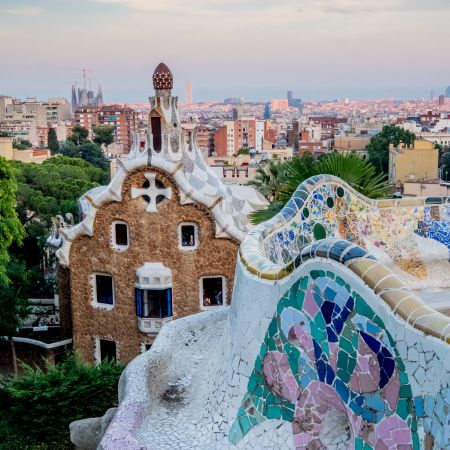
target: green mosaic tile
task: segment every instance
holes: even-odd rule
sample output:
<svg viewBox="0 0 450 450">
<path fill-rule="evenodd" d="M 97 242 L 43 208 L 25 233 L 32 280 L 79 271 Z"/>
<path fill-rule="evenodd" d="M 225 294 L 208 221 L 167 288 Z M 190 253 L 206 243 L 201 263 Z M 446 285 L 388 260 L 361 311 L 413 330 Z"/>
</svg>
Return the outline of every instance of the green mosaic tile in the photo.
<svg viewBox="0 0 450 450">
<path fill-rule="evenodd" d="M 294 410 L 287 408 L 282 408 L 282 412 L 281 410 L 282 415 L 282 419 L 287 421 L 292 422 L 294 417 Z"/>
<path fill-rule="evenodd" d="M 397 413 L 402 419 L 406 419 L 408 415 L 408 404 L 407 400 L 404 399 L 400 399 L 397 404 Z"/>
<path fill-rule="evenodd" d="M 400 386 L 400 398 L 411 398 L 412 396 L 412 392 L 411 388 L 409 384 L 405 384 Z"/>
<path fill-rule="evenodd" d="M 301 279 L 299 285 L 299 289 L 303 291 L 306 291 L 308 286 L 308 277 L 305 277 Z"/>
<path fill-rule="evenodd" d="M 355 311 L 362 316 L 371 318 L 375 315 L 371 309 L 364 300 L 362 300 L 358 295 L 358 298 L 356 298 L 355 305 Z"/>
<path fill-rule="evenodd" d="M 280 419 L 281 417 L 281 407 L 279 406 L 268 406 L 267 409 L 267 413 L 268 419 Z"/>
<path fill-rule="evenodd" d="M 354 445 L 355 443 L 355 450 L 362 450 L 364 445 L 364 443 L 360 437 L 356 437 L 355 440 Z"/>
<path fill-rule="evenodd" d="M 354 344 L 344 337 L 340 339 L 339 346 L 344 352 L 350 353 L 354 351 Z"/>
<path fill-rule="evenodd" d="M 402 359 L 398 357 L 397 359 L 396 357 L 396 361 L 398 369 L 403 372 L 405 371 L 405 367 L 404 363 Z M 406 373 L 405 374 L 407 384 L 408 380 Z"/>
<path fill-rule="evenodd" d="M 399 375 L 399 380 L 401 385 L 404 385 L 408 383 L 408 377 L 406 373 L 402 371 Z"/>
<path fill-rule="evenodd" d="M 248 383 L 248 391 L 253 392 L 256 388 L 257 387 L 256 378 L 254 377 L 250 377 L 250 379 Z"/>
</svg>

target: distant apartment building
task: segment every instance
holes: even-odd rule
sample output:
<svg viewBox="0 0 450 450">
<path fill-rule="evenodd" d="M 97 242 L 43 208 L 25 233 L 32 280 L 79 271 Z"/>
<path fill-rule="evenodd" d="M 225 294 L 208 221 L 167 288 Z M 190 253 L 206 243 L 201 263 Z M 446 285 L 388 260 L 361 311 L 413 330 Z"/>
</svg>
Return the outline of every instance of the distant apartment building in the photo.
<svg viewBox="0 0 450 450">
<path fill-rule="evenodd" d="M 214 137 L 215 133 L 213 127 L 201 124 L 200 124 L 195 127 L 195 133 L 198 147 L 202 150 L 202 153 L 206 153 L 207 156 L 210 156 L 214 151 Z"/>
<path fill-rule="evenodd" d="M 364 157 L 367 156 L 367 152 L 366 148 L 369 143 L 371 138 L 367 135 L 335 135 L 334 138 L 333 149 L 340 153 L 349 153 L 354 152 Z"/>
<path fill-rule="evenodd" d="M 390 145 L 389 154 L 389 181 L 397 185 L 409 181 L 428 180 L 438 178 L 438 173 L 439 151 L 435 147 L 433 143 L 429 141 L 421 139 L 416 139 L 412 145 L 408 146 L 402 143 L 398 146 Z"/>
<path fill-rule="evenodd" d="M 265 140 L 269 140 L 273 137 L 269 131 L 269 123 L 266 121 L 243 117 L 241 119 L 233 121 L 225 121 L 223 125 L 216 130 L 214 134 L 214 146 L 217 156 L 231 156 L 236 153 L 241 149 L 255 149 L 258 153 L 263 150 Z"/>
<path fill-rule="evenodd" d="M 287 93 L 288 106 L 291 107 L 297 107 L 297 108 L 301 106 L 301 99 L 297 98 L 294 97 L 294 94 L 292 90 L 288 90 Z"/>
<path fill-rule="evenodd" d="M 273 99 L 271 102 L 271 110 L 272 112 L 276 111 L 287 112 L 289 109 L 289 104 L 288 99 Z"/>
<path fill-rule="evenodd" d="M 137 131 L 138 127 L 138 114 L 132 109 L 128 107 L 119 105 L 104 105 L 99 107 L 95 106 L 83 106 L 78 108 L 75 112 L 75 120 L 76 124 L 88 129 L 92 134 L 92 127 L 107 125 L 114 127 L 114 142 L 119 149 L 119 153 L 128 154 L 132 145 L 132 138 L 133 132 Z"/>
<path fill-rule="evenodd" d="M 305 125 L 301 125 L 296 119 L 287 131 L 286 136 L 288 146 L 291 147 L 294 155 L 303 155 L 310 152 L 312 156 L 317 157 L 321 155 L 326 149 L 321 139 L 320 127 L 311 124 Z"/>
<path fill-rule="evenodd" d="M 316 117 L 310 117 L 309 122 L 314 125 L 319 125 L 321 128 L 322 137 L 332 137 L 339 124 L 344 124 L 348 122 L 348 118 L 342 118 L 326 116 L 320 116 Z"/>
<path fill-rule="evenodd" d="M 138 128 L 138 114 L 132 109 L 126 106 L 112 105 L 99 107 L 98 120 L 99 125 L 109 125 L 114 127 L 114 142 L 120 146 L 122 145 L 123 153 L 128 153 L 131 149 L 133 141 L 133 134 Z"/>
<path fill-rule="evenodd" d="M 6 132 L 15 139 L 24 139 L 30 141 L 33 146 L 42 146 L 42 135 L 48 127 L 56 125 L 70 118 L 70 104 L 65 98 L 51 98 L 46 101 L 39 101 L 35 98 L 28 98 L 24 101 L 3 96 L 0 99 L 0 131 Z"/>
<path fill-rule="evenodd" d="M 77 108 L 74 116 L 75 124 L 83 127 L 87 129 L 92 133 L 92 127 L 99 126 L 98 113 L 98 107 L 94 106 L 83 106 Z"/>
<path fill-rule="evenodd" d="M 424 139 L 433 142 L 434 144 L 438 144 L 444 147 L 450 147 L 450 129 L 449 127 L 449 131 L 443 132 L 422 132 L 416 135 L 422 139 Z"/>
<path fill-rule="evenodd" d="M 420 182 L 410 181 L 403 183 L 403 196 L 422 197 L 429 197 L 433 196 L 444 197 L 450 197 L 450 183 L 442 181 L 441 179 L 432 179 L 430 180 Z"/>
</svg>

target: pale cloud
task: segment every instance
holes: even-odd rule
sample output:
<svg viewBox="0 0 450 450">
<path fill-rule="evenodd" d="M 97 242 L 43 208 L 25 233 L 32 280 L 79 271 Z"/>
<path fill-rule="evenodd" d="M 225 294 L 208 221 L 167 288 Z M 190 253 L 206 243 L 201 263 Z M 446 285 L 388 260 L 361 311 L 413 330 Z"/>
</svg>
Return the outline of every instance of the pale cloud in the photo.
<svg viewBox="0 0 450 450">
<path fill-rule="evenodd" d="M 95 0 L 91 1 L 120 5 L 131 11 L 177 15 L 178 14 L 233 14 L 251 11 L 256 14 L 270 11 L 274 12 L 293 11 L 326 14 L 342 14 L 389 13 L 416 11 L 423 11 L 450 10 L 450 0 L 442 0 L 359 0 L 189 0 Z"/>
<path fill-rule="evenodd" d="M 2 15 L 27 16 L 41 16 L 43 13 L 42 9 L 32 6 L 11 6 L 9 7 L 0 7 L 0 14 Z"/>
</svg>

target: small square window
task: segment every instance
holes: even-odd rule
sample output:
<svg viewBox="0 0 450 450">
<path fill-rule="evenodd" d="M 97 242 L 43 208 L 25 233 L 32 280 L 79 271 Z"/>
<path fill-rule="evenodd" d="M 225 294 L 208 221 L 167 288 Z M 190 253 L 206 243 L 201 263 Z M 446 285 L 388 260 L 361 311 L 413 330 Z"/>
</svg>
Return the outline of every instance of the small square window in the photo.
<svg viewBox="0 0 450 450">
<path fill-rule="evenodd" d="M 110 275 L 104 275 L 96 274 L 95 277 L 95 301 L 100 304 L 113 305 L 114 303 L 114 297 L 113 280 Z"/>
<path fill-rule="evenodd" d="M 225 281 L 225 277 L 221 276 L 215 277 L 205 277 L 200 280 L 200 285 L 201 307 L 219 306 L 225 304 L 226 302 Z"/>
<path fill-rule="evenodd" d="M 114 341 L 103 339 L 99 339 L 99 351 L 100 361 L 107 360 L 113 361 L 117 361 L 117 349 L 116 342 Z"/>
<path fill-rule="evenodd" d="M 180 249 L 185 250 L 195 250 L 198 246 L 198 226 L 193 223 L 184 223 L 179 226 L 179 245 Z"/>
<path fill-rule="evenodd" d="M 128 246 L 128 226 L 124 223 L 116 223 L 115 226 L 115 230 L 116 244 L 119 245 L 124 246 Z"/>
<path fill-rule="evenodd" d="M 120 251 L 124 251 L 128 249 L 130 240 L 129 233 L 129 227 L 127 223 L 123 221 L 116 221 L 112 223 L 111 229 L 112 241 L 112 246 L 115 250 Z"/>
<path fill-rule="evenodd" d="M 195 246 L 195 227 L 192 225 L 185 225 L 181 227 L 181 245 L 184 247 L 190 247 Z"/>
</svg>

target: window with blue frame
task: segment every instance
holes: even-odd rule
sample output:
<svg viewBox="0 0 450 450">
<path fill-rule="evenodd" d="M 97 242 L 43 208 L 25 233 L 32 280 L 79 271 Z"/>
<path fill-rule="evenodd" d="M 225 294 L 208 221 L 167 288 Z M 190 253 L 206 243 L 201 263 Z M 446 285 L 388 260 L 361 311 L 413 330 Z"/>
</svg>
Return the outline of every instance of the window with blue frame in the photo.
<svg viewBox="0 0 450 450">
<path fill-rule="evenodd" d="M 96 302 L 109 305 L 114 305 L 114 298 L 113 281 L 112 276 L 108 275 L 104 275 L 97 274 L 95 277 Z"/>
<path fill-rule="evenodd" d="M 159 290 L 146 290 L 135 288 L 136 313 L 138 317 L 147 318 L 163 318 L 172 316 L 172 290 L 171 288 Z"/>
</svg>

